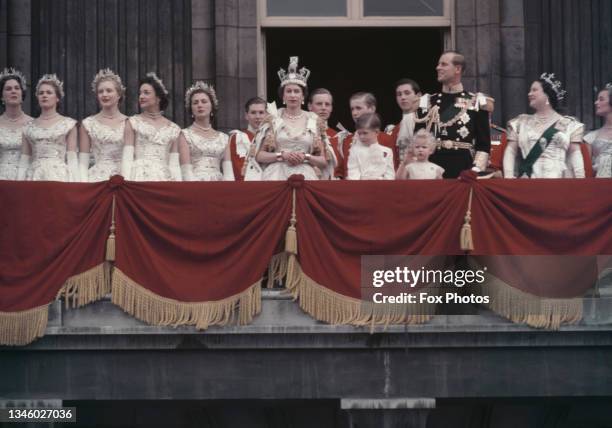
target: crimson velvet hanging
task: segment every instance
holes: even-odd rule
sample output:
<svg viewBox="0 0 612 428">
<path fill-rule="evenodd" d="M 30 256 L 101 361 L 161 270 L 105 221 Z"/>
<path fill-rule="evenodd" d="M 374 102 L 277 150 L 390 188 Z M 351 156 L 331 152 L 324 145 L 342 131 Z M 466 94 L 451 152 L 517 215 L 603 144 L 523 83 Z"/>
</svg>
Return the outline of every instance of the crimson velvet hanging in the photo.
<svg viewBox="0 0 612 428">
<path fill-rule="evenodd" d="M 290 192 L 286 182 L 265 183 L 261 182 L 171 183 L 145 183 L 125 182 L 117 194 L 116 231 L 116 259 L 112 282 L 112 301 L 137 318 L 154 325 L 193 325 L 202 329 L 214 324 L 222 326 L 235 319 L 245 325 L 261 310 L 260 283 L 262 275 L 285 232 L 290 211 Z M 239 314 L 234 318 L 236 308 Z"/>
<path fill-rule="evenodd" d="M 468 199 L 469 185 L 455 181 L 434 180 L 418 184 L 396 181 L 348 181 L 332 183 L 304 181 L 295 186 L 298 251 L 290 260 L 287 277 L 287 287 L 299 301 L 301 307 L 317 319 L 331 323 L 360 325 L 378 323 L 425 322 L 436 308 L 417 305 L 383 305 L 363 301 L 361 286 L 361 256 L 366 255 L 429 255 L 433 256 L 461 254 L 459 235 Z"/>
<path fill-rule="evenodd" d="M 104 249 L 110 223 L 112 192 L 108 183 L 88 184 L 75 184 L 51 182 L 22 182 L 0 181 L 0 344 L 19 345 L 25 344 L 43 335 L 47 324 L 48 304 L 61 294 L 75 306 L 81 306 L 101 298 L 110 291 L 110 280 L 104 259 Z"/>
<path fill-rule="evenodd" d="M 155 325 L 194 325 L 199 328 L 232 322 L 247 323 L 259 312 L 261 303 L 259 280 L 285 237 L 285 253 L 274 258 L 272 277 L 285 276 L 287 287 L 305 311 L 321 321 L 356 325 L 427 321 L 435 308 L 403 305 L 375 305 L 361 300 L 361 255 L 392 255 L 457 256 L 472 248 L 471 264 L 488 267 L 491 279 L 482 286 L 493 298 L 490 308 L 516 322 L 524 322 L 534 326 L 556 328 L 564 322 L 577 322 L 581 315 L 581 297 L 602 269 L 593 266 L 593 255 L 612 255 L 612 180 L 498 180 L 465 182 L 458 180 L 386 182 L 307 182 L 297 175 L 284 182 L 205 183 L 130 183 L 117 176 L 108 182 L 92 184 L 0 181 L 0 344 L 26 344 L 45 333 L 48 304 L 60 295 L 75 307 L 89 303 L 111 292 L 113 302 L 135 317 Z M 502 257 L 508 255 L 549 257 L 536 263 L 532 258 Z M 107 258 L 114 259 L 112 275 L 104 256 L 108 242 Z M 106 241 L 114 218 L 114 241 Z"/>
<path fill-rule="evenodd" d="M 544 179 L 526 180 L 489 180 L 475 183 L 472 209 L 472 227 L 475 246 L 472 261 L 474 267 L 487 266 L 489 275 L 483 291 L 492 297 L 489 308 L 515 322 L 528 324 L 536 327 L 557 328 L 563 323 L 575 323 L 581 319 L 583 302 L 580 298 L 597 282 L 599 274 L 607 268 L 608 260 L 595 256 L 612 254 L 612 180 L 600 179 L 550 180 Z"/>
</svg>

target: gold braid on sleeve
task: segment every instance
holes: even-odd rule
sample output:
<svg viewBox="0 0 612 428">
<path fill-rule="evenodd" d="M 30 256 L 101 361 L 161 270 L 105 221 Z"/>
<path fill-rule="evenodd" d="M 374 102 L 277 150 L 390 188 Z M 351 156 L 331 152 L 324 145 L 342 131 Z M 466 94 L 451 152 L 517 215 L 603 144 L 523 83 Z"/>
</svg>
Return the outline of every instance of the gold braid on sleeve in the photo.
<svg viewBox="0 0 612 428">
<path fill-rule="evenodd" d="M 324 142 L 327 137 L 326 131 L 327 129 L 327 125 L 323 119 L 317 116 L 317 131 L 315 134 L 313 149 L 313 155 L 322 155 L 326 160 L 327 156 L 326 151 L 324 146 Z"/>
<path fill-rule="evenodd" d="M 428 113 L 422 118 L 415 117 L 415 123 L 426 123 L 426 130 L 431 133 L 433 125 L 439 124 L 440 120 L 439 110 L 439 106 L 435 105 L 429 109 Z M 438 130 L 434 129 L 434 133 Z"/>
<path fill-rule="evenodd" d="M 270 126 L 267 130 L 263 140 L 262 149 L 267 152 L 275 152 L 277 151 L 277 147 L 274 130 L 273 126 Z"/>
</svg>

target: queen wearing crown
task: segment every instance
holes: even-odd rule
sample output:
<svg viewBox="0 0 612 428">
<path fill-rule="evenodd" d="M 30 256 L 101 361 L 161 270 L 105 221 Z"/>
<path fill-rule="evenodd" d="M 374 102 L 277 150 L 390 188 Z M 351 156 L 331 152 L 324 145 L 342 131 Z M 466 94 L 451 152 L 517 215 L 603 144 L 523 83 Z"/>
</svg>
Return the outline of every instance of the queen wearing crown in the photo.
<svg viewBox="0 0 612 428">
<path fill-rule="evenodd" d="M 333 172 L 333 152 L 327 140 L 325 122 L 314 113 L 303 111 L 302 106 L 307 95 L 307 80 L 311 72 L 305 68 L 301 68 L 298 72 L 298 57 L 291 57 L 287 71 L 280 69 L 279 74 L 280 81 L 279 96 L 287 107 L 276 110 L 274 104 L 268 107 L 269 115 L 258 134 L 254 148 L 255 158 L 247 161 L 245 180 L 285 180 L 292 175 L 301 174 L 308 180 L 317 180 L 323 177 L 329 177 Z"/>
<path fill-rule="evenodd" d="M 26 125 L 23 131 L 22 153 L 18 173 L 18 179 L 24 179 L 36 181 L 58 181 L 71 182 L 80 181 L 77 156 L 77 138 L 76 121 L 71 118 L 62 116 L 57 112 L 57 108 L 64 95 L 63 84 L 55 74 L 46 74 L 36 84 L 36 94 L 41 111 L 40 116 Z"/>
<path fill-rule="evenodd" d="M 130 117 L 125 126 L 125 140 L 122 154 L 121 173 L 126 179 L 136 181 L 182 181 L 179 163 L 178 140 L 181 131 L 180 127 L 163 116 L 163 110 L 169 105 L 169 94 L 161 79 L 156 74 L 151 72 L 141 79 L 139 89 L 139 103 L 141 114 Z"/>
<path fill-rule="evenodd" d="M 119 76 L 109 69 L 103 69 L 95 76 L 91 86 L 100 107 L 99 113 L 84 119 L 80 128 L 79 143 L 80 148 L 79 159 L 80 176 L 82 181 L 96 182 L 108 180 L 112 176 L 120 173 L 121 161 L 125 129 L 125 124 L 127 117 L 120 112 L 118 106 L 125 93 L 125 89 Z M 90 169 L 90 153 L 93 153 L 94 164 Z"/>
<path fill-rule="evenodd" d="M 559 113 L 559 105 L 566 95 L 561 84 L 554 75 L 545 73 L 532 83 L 528 97 L 530 107 L 535 111 L 533 115 L 523 114 L 509 121 L 508 126 L 508 141 L 503 160 L 504 177 L 509 178 L 561 178 L 568 177 L 585 178 L 585 172 L 584 163 L 580 147 L 584 132 L 584 125 L 572 117 L 564 116 Z"/>
<path fill-rule="evenodd" d="M 234 177 L 227 135 L 212 129 L 212 119 L 218 109 L 218 100 L 214 88 L 199 80 L 185 92 L 185 105 L 194 120 L 191 126 L 183 130 L 179 139 L 179 153 L 183 181 L 234 181 Z"/>
<path fill-rule="evenodd" d="M 0 74 L 0 89 L 1 103 L 4 109 L 3 113 L 0 117 L 0 180 L 16 180 L 18 176 L 18 171 L 21 151 L 22 139 L 22 132 L 26 124 L 30 122 L 32 118 L 25 114 L 22 109 L 23 100 L 25 99 L 26 89 L 26 80 L 24 75 L 13 68 L 3 70 Z M 29 165 L 29 160 L 24 157 L 25 166 Z"/>
</svg>

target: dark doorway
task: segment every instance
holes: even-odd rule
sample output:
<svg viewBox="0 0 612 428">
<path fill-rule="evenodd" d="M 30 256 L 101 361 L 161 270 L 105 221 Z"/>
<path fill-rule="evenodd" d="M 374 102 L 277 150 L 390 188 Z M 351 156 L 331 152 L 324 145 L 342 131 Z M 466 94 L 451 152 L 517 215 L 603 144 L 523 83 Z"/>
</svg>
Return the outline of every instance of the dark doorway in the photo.
<svg viewBox="0 0 612 428">
<path fill-rule="evenodd" d="M 266 30 L 267 68 L 267 95 L 269 100 L 277 99 L 277 105 L 281 105 L 277 92 L 279 82 L 277 72 L 280 68 L 287 69 L 289 56 L 299 56 L 299 67 L 305 66 L 312 71 L 309 81 L 309 89 L 321 87 L 328 88 L 334 96 L 334 111 L 330 120 L 331 127 L 340 122 L 349 129 L 353 128 L 348 103 L 351 94 L 360 91 L 373 92 L 378 101 L 378 111 L 385 124 L 398 123 L 402 114 L 396 105 L 393 84 L 401 78 L 408 77 L 417 81 L 425 92 L 438 91 L 435 69 L 439 56 L 443 49 L 443 30 L 438 28 L 342 28 L 326 29 L 284 28 Z"/>
</svg>

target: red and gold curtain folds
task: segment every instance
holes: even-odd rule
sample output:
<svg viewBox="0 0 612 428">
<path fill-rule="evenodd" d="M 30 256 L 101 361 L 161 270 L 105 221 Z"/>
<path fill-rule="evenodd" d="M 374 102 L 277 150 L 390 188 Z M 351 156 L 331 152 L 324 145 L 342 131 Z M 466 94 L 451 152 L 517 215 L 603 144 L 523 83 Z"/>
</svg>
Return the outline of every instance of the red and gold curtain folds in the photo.
<svg viewBox="0 0 612 428">
<path fill-rule="evenodd" d="M 597 280 L 601 267 L 594 256 L 612 254 L 612 180 L 593 179 L 557 180 L 505 180 L 483 181 L 474 186 L 472 209 L 472 227 L 475 244 L 472 261 L 477 266 L 487 266 L 490 274 L 484 290 L 492 297 L 490 308 L 513 321 L 538 327 L 557 328 L 563 323 L 575 323 L 581 319 L 583 303 L 580 299 Z"/>
<path fill-rule="evenodd" d="M 0 344 L 25 344 L 43 335 L 47 324 L 48 304 L 62 293 L 75 306 L 80 306 L 100 298 L 111 290 L 104 261 L 104 250 L 111 217 L 112 194 L 107 183 L 91 184 L 76 184 L 41 182 L 18 182 L 0 181 Z"/>
<path fill-rule="evenodd" d="M 528 270 L 519 281 L 507 274 L 509 263 L 481 258 L 493 255 L 569 255 L 582 256 L 612 254 L 612 180 L 493 180 L 468 183 L 457 181 L 357 182 L 306 182 L 295 176 L 287 182 L 203 183 L 133 183 L 115 177 L 109 183 L 87 184 L 0 181 L 0 344 L 26 344 L 45 333 L 48 305 L 59 293 L 76 307 L 95 300 L 111 291 L 113 301 L 133 316 L 156 325 L 195 325 L 200 328 L 232 321 L 247 323 L 260 309 L 259 281 L 288 228 L 293 210 L 295 227 L 288 232 L 286 260 L 275 265 L 287 275 L 287 285 L 305 311 L 322 321 L 354 324 L 427 321 L 428 315 L 408 313 L 405 308 L 364 305 L 360 300 L 360 264 L 362 255 L 418 254 L 435 256 L 464 254 L 458 237 L 473 237 L 474 264 L 488 264 L 497 281 L 491 287 L 498 296 L 528 305 L 531 298 L 544 297 L 565 302 L 560 306 L 553 303 L 547 319 L 528 317 L 528 311 L 509 311 L 506 304 L 491 308 L 515 321 L 548 327 L 575 320 L 579 314 L 558 317 L 557 312 L 570 312 L 566 300 L 583 295 L 586 281 L 547 287 L 530 280 Z M 105 260 L 105 247 L 113 214 L 116 228 L 115 259 L 112 279 Z M 469 206 L 472 225 L 463 223 Z"/>
<path fill-rule="evenodd" d="M 234 309 L 238 309 L 237 322 L 247 324 L 260 309 L 260 280 L 277 246 L 284 235 L 290 213 L 290 190 L 286 182 L 266 183 L 261 182 L 229 183 L 142 183 L 126 182 L 118 193 L 116 219 L 116 260 L 112 283 L 112 300 L 127 312 L 146 322 L 157 325 L 193 325 L 202 329 L 214 324 L 223 325 L 234 320 Z"/>
<path fill-rule="evenodd" d="M 235 321 L 246 324 L 261 308 L 259 280 L 285 232 L 290 212 L 290 190 L 286 182 L 270 183 L 162 183 L 143 183 L 125 182 L 118 176 L 105 183 L 86 184 L 14 182 L 0 181 L 0 224 L 2 228 L 0 243 L 0 344 L 18 345 L 27 343 L 43 335 L 47 321 L 48 304 L 59 294 L 65 294 L 75 306 L 92 302 L 112 291 L 112 301 L 136 317 L 155 325 L 195 325 L 199 328 Z M 115 197 L 115 267 L 111 278 L 105 262 L 105 250 L 113 209 Z"/>
<path fill-rule="evenodd" d="M 402 305 L 385 306 L 361 301 L 361 255 L 450 255 L 462 253 L 458 239 L 468 199 L 469 185 L 455 181 L 436 180 L 418 184 L 405 182 L 347 181 L 330 184 L 323 182 L 303 182 L 296 190 L 296 207 L 299 269 L 289 267 L 287 286 L 299 300 L 300 306 L 317 319 L 336 324 L 346 323 L 360 325 L 372 323 L 423 322 L 429 318 L 426 314 L 436 308 Z"/>
</svg>

